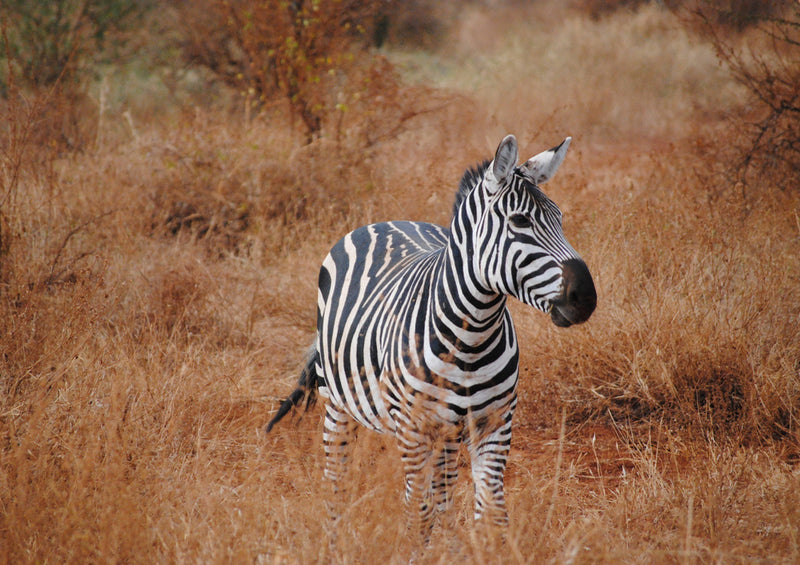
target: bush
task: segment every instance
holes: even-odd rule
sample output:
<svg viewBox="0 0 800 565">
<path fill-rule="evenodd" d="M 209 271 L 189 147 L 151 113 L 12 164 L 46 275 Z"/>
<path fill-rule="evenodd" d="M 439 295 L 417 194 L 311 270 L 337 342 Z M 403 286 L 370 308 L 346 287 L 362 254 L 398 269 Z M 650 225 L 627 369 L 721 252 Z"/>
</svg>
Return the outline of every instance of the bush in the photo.
<svg viewBox="0 0 800 565">
<path fill-rule="evenodd" d="M 720 58 L 730 69 L 736 79 L 750 94 L 745 114 L 734 118 L 734 126 L 743 132 L 743 139 L 735 150 L 732 182 L 741 187 L 744 195 L 750 187 L 763 181 L 782 190 L 795 189 L 800 185 L 800 68 L 797 64 L 800 59 L 800 5 L 793 3 L 782 14 L 764 16 L 753 30 L 755 37 L 752 46 L 745 49 L 738 48 L 719 23 L 723 18 L 717 13 L 697 9 L 694 13 L 705 35 L 710 39 Z"/>
<path fill-rule="evenodd" d="M 147 3 L 133 0 L 96 0 L 77 3 L 69 0 L 6 0 L 0 7 L 0 16 L 4 33 L 0 61 L 0 95 L 7 97 L 12 74 L 24 83 L 19 86 L 34 88 L 48 87 L 60 81 L 67 84 L 79 83 L 84 73 L 108 42 L 111 32 L 122 29 L 146 9 Z"/>
<path fill-rule="evenodd" d="M 338 2 L 321 2 L 317 0 L 304 0 L 292 2 L 259 2 L 251 0 L 232 2 L 221 0 L 189 0 L 178 6 L 184 23 L 186 40 L 184 51 L 191 62 L 205 66 L 226 82 L 241 89 L 243 93 L 261 103 L 278 98 L 286 100 L 294 117 L 301 119 L 308 141 L 320 134 L 325 116 L 343 102 L 337 98 L 359 45 L 365 46 L 382 1 L 374 0 L 350 0 Z"/>
<path fill-rule="evenodd" d="M 596 20 L 620 10 L 633 10 L 638 8 L 642 5 L 648 3 L 648 0 L 613 0 L 609 1 L 599 0 L 573 0 L 572 5 L 579 11 L 588 14 L 591 18 Z"/>
</svg>

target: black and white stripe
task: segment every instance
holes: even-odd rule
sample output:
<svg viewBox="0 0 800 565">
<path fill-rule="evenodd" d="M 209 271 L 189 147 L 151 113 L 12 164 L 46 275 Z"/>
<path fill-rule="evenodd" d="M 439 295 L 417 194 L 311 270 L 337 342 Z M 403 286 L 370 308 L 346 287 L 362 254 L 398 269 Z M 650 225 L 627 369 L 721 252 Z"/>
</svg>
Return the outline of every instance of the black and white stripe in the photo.
<svg viewBox="0 0 800 565">
<path fill-rule="evenodd" d="M 283 404 L 268 429 L 305 396 L 313 398 L 316 390 L 327 399 L 323 439 L 326 455 L 326 476 L 336 484 L 343 474 L 355 424 L 396 436 L 404 465 L 407 502 L 418 512 L 420 530 L 427 537 L 433 514 L 448 507 L 458 471 L 457 452 L 464 443 L 470 455 L 475 492 L 475 516 L 503 525 L 507 523 L 502 481 L 510 447 L 512 414 L 516 403 L 519 352 L 516 335 L 506 302 L 509 295 L 550 314 L 554 324 L 564 327 L 587 320 L 595 308 L 596 294 L 589 270 L 563 236 L 560 209 L 537 187 L 553 175 L 566 154 L 570 139 L 517 167 L 517 141 L 510 135 L 501 142 L 493 160 L 466 172 L 459 188 L 450 229 L 419 222 L 387 222 L 360 227 L 337 242 L 324 261 L 319 276 L 317 339 L 296 391 Z"/>
</svg>

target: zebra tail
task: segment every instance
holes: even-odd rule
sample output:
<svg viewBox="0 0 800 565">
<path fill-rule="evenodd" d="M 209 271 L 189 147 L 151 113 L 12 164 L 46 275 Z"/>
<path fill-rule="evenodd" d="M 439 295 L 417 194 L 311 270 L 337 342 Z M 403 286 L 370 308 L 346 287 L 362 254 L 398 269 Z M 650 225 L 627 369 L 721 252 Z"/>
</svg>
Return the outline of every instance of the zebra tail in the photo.
<svg viewBox="0 0 800 565">
<path fill-rule="evenodd" d="M 316 366 L 319 355 L 315 346 L 313 346 L 307 357 L 306 364 L 300 375 L 297 388 L 282 402 L 276 414 L 266 426 L 266 432 L 269 433 L 275 425 L 287 414 L 297 406 L 305 399 L 304 411 L 308 410 L 315 404 L 318 385 L 318 377 L 316 371 Z"/>
</svg>

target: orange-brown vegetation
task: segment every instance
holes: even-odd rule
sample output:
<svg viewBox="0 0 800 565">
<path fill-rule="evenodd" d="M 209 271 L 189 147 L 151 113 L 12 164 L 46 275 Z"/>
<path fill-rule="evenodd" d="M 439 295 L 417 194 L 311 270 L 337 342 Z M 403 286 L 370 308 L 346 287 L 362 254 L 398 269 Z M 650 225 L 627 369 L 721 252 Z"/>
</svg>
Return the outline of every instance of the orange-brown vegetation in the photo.
<svg viewBox="0 0 800 565">
<path fill-rule="evenodd" d="M 447 26 L 446 37 L 431 51 L 395 44 L 382 50 L 390 86 L 381 91 L 382 71 L 367 81 L 366 98 L 338 122 L 333 118 L 310 144 L 283 101 L 250 108 L 200 71 L 160 90 L 138 74 L 112 70 L 84 98 L 83 144 L 60 140 L 59 116 L 76 115 L 55 90 L 12 94 L 1 102 L 0 192 L 0 563 L 140 563 L 405 563 L 414 552 L 418 563 L 788 563 L 800 561 L 800 191 L 768 173 L 750 176 L 746 192 L 736 183 L 730 151 L 745 134 L 729 120 L 754 110 L 749 94 L 707 43 L 668 12 L 650 4 L 593 18 L 553 1 L 528 5 L 470 4 Z M 474 528 L 471 484 L 464 462 L 453 507 L 422 554 L 406 531 L 397 454 L 389 439 L 361 432 L 355 451 L 345 507 L 332 550 L 322 466 L 320 406 L 263 434 L 278 401 L 292 389 L 315 331 L 316 274 L 329 247 L 350 228 L 391 218 L 448 223 L 453 194 L 463 169 L 488 156 L 505 133 L 515 133 L 526 156 L 573 135 L 573 147 L 557 176 L 543 188 L 563 209 L 565 233 L 592 269 L 600 300 L 588 324 L 562 331 L 529 307 L 511 304 L 522 348 L 520 399 L 506 484 L 511 524 L 503 541 Z"/>
</svg>

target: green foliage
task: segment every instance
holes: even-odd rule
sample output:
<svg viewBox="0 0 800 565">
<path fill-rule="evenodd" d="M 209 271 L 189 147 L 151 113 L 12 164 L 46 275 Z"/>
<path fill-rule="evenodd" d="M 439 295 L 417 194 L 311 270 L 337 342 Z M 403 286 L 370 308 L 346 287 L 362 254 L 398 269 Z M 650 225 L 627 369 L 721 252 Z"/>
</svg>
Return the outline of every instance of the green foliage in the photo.
<svg viewBox="0 0 800 565">
<path fill-rule="evenodd" d="M 3 43 L 0 52 L 0 95 L 7 98 L 11 79 L 18 80 L 23 88 L 34 88 L 49 87 L 60 80 L 64 85 L 73 85 L 79 82 L 83 74 L 107 44 L 112 33 L 123 29 L 148 7 L 148 2 L 133 0 L 85 0 L 77 2 L 73 0 L 5 0 L 0 7 L 0 21 L 3 31 Z"/>
</svg>

